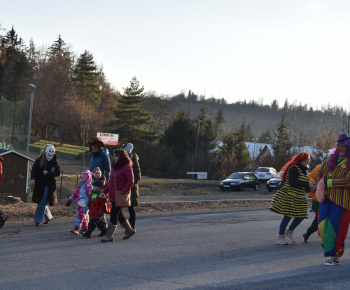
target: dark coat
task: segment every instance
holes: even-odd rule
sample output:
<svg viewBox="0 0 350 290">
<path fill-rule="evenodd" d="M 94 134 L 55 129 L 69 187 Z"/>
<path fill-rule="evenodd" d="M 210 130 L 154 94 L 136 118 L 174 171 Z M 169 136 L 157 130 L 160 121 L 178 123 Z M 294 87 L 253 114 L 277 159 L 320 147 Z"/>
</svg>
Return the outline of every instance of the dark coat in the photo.
<svg viewBox="0 0 350 290">
<path fill-rule="evenodd" d="M 48 187 L 48 201 L 50 206 L 54 206 L 57 202 L 56 187 L 56 181 L 55 177 L 58 177 L 60 174 L 60 167 L 58 163 L 56 154 L 52 159 L 42 166 L 40 166 L 40 161 L 43 155 L 36 159 L 32 168 L 31 173 L 31 180 L 35 180 L 32 199 L 33 203 L 39 203 L 43 197 L 44 193 L 44 186 L 47 185 Z M 43 173 L 44 170 L 48 171 L 48 174 L 45 176 Z"/>
<path fill-rule="evenodd" d="M 138 206 L 139 204 L 139 184 L 138 184 L 141 179 L 141 171 L 139 162 L 139 158 L 137 154 L 136 153 L 132 153 L 129 155 L 133 163 L 133 167 L 132 165 L 134 176 L 134 185 L 131 189 L 131 205 L 134 206 Z"/>
</svg>

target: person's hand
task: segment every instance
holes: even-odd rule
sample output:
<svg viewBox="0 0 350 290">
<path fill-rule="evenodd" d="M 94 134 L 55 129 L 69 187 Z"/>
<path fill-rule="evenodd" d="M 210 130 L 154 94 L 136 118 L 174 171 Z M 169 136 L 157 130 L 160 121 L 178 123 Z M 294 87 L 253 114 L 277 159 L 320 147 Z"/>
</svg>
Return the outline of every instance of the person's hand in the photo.
<svg viewBox="0 0 350 290">
<path fill-rule="evenodd" d="M 46 171 L 45 169 L 43 172 L 43 175 L 47 175 L 48 173 L 47 169 Z"/>
<path fill-rule="evenodd" d="M 72 201 L 69 199 L 68 199 L 65 204 L 68 208 L 69 207 Z"/>
<path fill-rule="evenodd" d="M 105 199 L 106 197 L 105 193 L 103 191 L 99 196 L 100 198 Z"/>
<path fill-rule="evenodd" d="M 35 180 L 33 178 L 30 183 L 32 183 L 30 184 L 34 186 L 35 184 Z"/>
</svg>

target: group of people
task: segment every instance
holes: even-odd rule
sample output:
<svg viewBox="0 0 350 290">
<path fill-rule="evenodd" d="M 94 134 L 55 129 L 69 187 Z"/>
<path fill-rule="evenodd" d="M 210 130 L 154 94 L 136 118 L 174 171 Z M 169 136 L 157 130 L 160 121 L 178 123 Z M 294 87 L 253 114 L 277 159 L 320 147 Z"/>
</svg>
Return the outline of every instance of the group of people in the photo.
<svg viewBox="0 0 350 290">
<path fill-rule="evenodd" d="M 74 234 L 88 238 L 92 238 L 92 232 L 97 228 L 101 231 L 99 235 L 102 242 L 113 242 L 115 233 L 117 228 L 118 220 L 125 231 L 123 239 L 127 239 L 136 233 L 136 215 L 135 208 L 139 203 L 139 195 L 138 184 L 141 179 L 141 173 L 138 155 L 133 152 L 133 144 L 129 143 L 122 149 L 113 150 L 113 158 L 111 163 L 106 149 L 102 139 L 98 137 L 93 137 L 88 143 L 91 152 L 90 165 L 89 169 L 80 174 L 80 182 L 77 188 L 66 202 L 66 206 L 70 206 L 73 201 L 76 201 L 76 216 L 74 229 L 70 231 Z M 56 179 L 60 174 L 60 167 L 55 152 L 55 148 L 52 144 L 45 145 L 44 152 L 35 161 L 31 171 L 31 184 L 34 186 L 33 190 L 32 201 L 38 204 L 35 212 L 34 221 L 38 228 L 41 224 L 43 220 L 46 225 L 54 219 L 47 204 L 51 206 L 57 204 L 56 185 Z M 126 219 L 123 213 L 124 207 L 128 207 L 129 219 Z M 110 214 L 110 222 L 107 224 L 106 214 Z M 123 204 L 119 200 L 124 200 Z"/>
<path fill-rule="evenodd" d="M 328 151 L 324 156 L 322 164 L 319 164 L 308 176 L 307 173 L 311 157 L 309 153 L 304 151 L 297 154 L 281 168 L 281 185 L 277 192 L 274 196 L 269 207 L 271 211 L 283 215 L 279 228 L 276 244 L 284 245 L 289 244 L 294 244 L 293 232 L 298 225 L 308 216 L 305 192 L 307 192 L 312 199 L 312 209 L 315 213 L 315 217 L 305 233 L 301 236 L 306 244 L 311 234 L 317 231 L 320 236 L 325 258 L 324 264 L 332 266 L 341 264 L 340 259 L 344 252 L 344 243 L 347 235 L 350 222 L 350 137 L 345 133 L 339 135 L 335 148 Z"/>
</svg>

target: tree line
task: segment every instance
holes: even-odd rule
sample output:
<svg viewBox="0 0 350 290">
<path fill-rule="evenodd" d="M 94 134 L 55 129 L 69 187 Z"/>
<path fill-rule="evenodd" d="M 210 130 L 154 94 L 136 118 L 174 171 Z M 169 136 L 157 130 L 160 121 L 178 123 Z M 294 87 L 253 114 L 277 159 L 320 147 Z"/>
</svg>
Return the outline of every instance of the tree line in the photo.
<svg viewBox="0 0 350 290">
<path fill-rule="evenodd" d="M 327 106 L 317 110 L 311 107 L 286 101 L 281 108 L 276 100 L 269 105 L 254 101 L 229 104 L 224 99 L 206 98 L 191 91 L 173 96 L 159 95 L 154 91 L 146 92 L 136 77 L 132 78 L 129 84 L 122 93 L 114 89 L 108 81 L 101 66 L 97 65 L 92 54 L 87 50 L 78 56 L 60 36 L 46 49 L 38 49 L 33 40 L 27 46 L 13 28 L 0 36 L 0 94 L 10 102 L 18 102 L 29 96 L 26 83 L 32 83 L 36 86 L 32 125 L 32 140 L 43 139 L 47 136 L 47 128 L 54 124 L 59 127 L 58 141 L 78 145 L 86 144 L 88 138 L 99 132 L 118 133 L 120 143 L 132 142 L 140 156 L 142 169 L 146 175 L 158 177 L 181 178 L 187 177 L 189 171 L 207 171 L 210 178 L 218 179 L 236 171 L 253 171 L 252 162 L 245 141 L 268 143 L 272 144 L 274 155 L 261 160 L 256 166 L 274 166 L 278 170 L 291 158 L 290 147 L 295 146 L 313 145 L 321 150 L 329 149 L 339 131 L 345 132 L 349 130 L 348 114 L 343 108 Z M 218 140 L 222 144 L 218 148 Z"/>
</svg>

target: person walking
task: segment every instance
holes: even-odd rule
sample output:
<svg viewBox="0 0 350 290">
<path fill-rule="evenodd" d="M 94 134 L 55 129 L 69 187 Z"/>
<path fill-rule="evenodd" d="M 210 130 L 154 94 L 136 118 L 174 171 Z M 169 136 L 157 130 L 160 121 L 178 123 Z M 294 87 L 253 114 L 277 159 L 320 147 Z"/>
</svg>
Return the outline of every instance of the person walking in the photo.
<svg viewBox="0 0 350 290">
<path fill-rule="evenodd" d="M 324 252 L 325 260 L 324 265 L 332 266 L 341 264 L 340 258 L 344 253 L 345 248 L 344 244 L 348 231 L 350 220 L 350 137 L 345 133 L 338 135 L 337 146 L 322 165 L 318 173 L 317 180 L 319 181 L 317 185 L 317 195 L 323 187 L 325 196 L 324 201 L 320 199 L 318 227 Z"/>
<path fill-rule="evenodd" d="M 4 226 L 5 223 L 8 218 L 7 214 L 6 216 L 0 209 L 0 228 Z M 3 177 L 3 158 L 4 157 L 0 156 L 0 188 L 1 188 Z"/>
<path fill-rule="evenodd" d="M 101 170 L 101 174 L 105 176 L 107 182 L 108 182 L 110 174 L 111 168 L 110 160 L 106 149 L 103 140 L 99 137 L 92 137 L 92 138 L 88 143 L 90 150 L 92 153 L 90 160 L 89 168 L 90 172 L 94 172 L 92 171 L 97 167 Z"/>
<path fill-rule="evenodd" d="M 307 201 L 305 195 L 305 191 L 315 190 L 315 186 L 311 182 L 307 180 L 307 171 L 310 160 L 310 154 L 305 151 L 295 155 L 292 159 L 283 166 L 281 170 L 281 175 L 282 185 L 273 198 L 270 205 L 269 209 L 273 212 L 283 215 L 283 218 L 280 224 L 279 233 L 277 237 L 276 244 L 286 245 L 295 243 L 293 236 L 293 232 L 297 226 L 301 223 L 303 219 L 308 217 L 307 208 Z M 292 218 L 294 218 L 291 224 L 287 230 L 286 229 Z"/>
<path fill-rule="evenodd" d="M 47 203 L 51 206 L 57 204 L 56 185 L 56 177 L 60 176 L 60 169 L 55 152 L 55 147 L 51 144 L 47 144 L 44 149 L 44 153 L 40 157 L 36 159 L 33 165 L 31 172 L 31 183 L 34 187 L 33 191 L 32 200 L 33 202 L 38 204 L 37 207 L 34 218 L 35 225 L 39 227 L 44 217 L 45 219 L 44 224 L 48 224 L 53 218 L 53 217 Z"/>
<path fill-rule="evenodd" d="M 130 206 L 130 201 L 131 189 L 134 184 L 134 177 L 132 167 L 132 162 L 129 156 L 125 150 L 121 149 L 116 149 L 118 150 L 114 150 L 114 157 L 112 161 L 112 167 L 111 176 L 108 183 L 104 189 L 104 193 L 109 195 L 110 201 L 112 205 L 110 216 L 110 222 L 108 226 L 107 233 L 105 237 L 101 239 L 101 242 L 113 242 L 115 233 L 117 228 L 118 220 L 122 223 L 121 224 L 125 231 L 125 235 L 122 239 L 127 239 L 131 237 L 136 231 L 131 227 L 129 222 L 124 216 L 122 212 L 122 208 L 125 207 Z M 122 206 L 120 199 L 124 199 L 124 203 Z"/>
<path fill-rule="evenodd" d="M 131 206 L 128 207 L 129 217 L 129 222 L 131 226 L 135 231 L 136 233 L 136 226 L 135 228 L 136 220 L 136 213 L 135 209 L 139 204 L 139 183 L 141 179 L 141 170 L 139 162 L 139 156 L 134 152 L 132 152 L 134 147 L 132 143 L 127 143 L 124 148 L 124 149 L 128 154 L 132 162 L 132 166 L 134 177 L 134 185 L 131 189 Z"/>
</svg>

